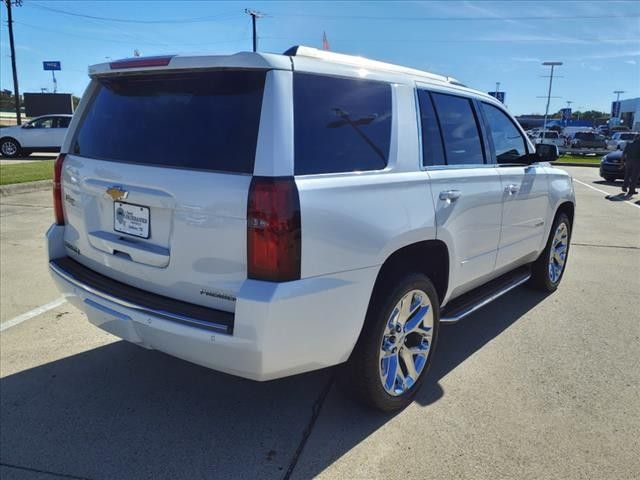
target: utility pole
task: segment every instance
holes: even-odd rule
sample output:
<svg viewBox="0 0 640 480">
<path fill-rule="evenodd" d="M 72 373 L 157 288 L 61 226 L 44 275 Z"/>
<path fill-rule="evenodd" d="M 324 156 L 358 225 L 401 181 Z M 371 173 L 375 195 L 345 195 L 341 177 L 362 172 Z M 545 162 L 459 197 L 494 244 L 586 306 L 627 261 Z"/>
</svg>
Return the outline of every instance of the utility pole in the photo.
<svg viewBox="0 0 640 480">
<path fill-rule="evenodd" d="M 4 0 L 7 10 L 7 15 L 9 36 L 11 57 L 14 88 L 14 99 L 17 125 L 21 125 L 20 98 L 18 82 L 16 62 L 13 29 L 12 8 L 12 4 L 18 6 L 22 6 L 22 0 Z"/>
<path fill-rule="evenodd" d="M 542 143 L 544 143 L 548 113 L 550 102 L 552 86 L 554 71 L 554 67 L 559 66 L 563 64 L 562 62 L 543 62 L 542 65 L 545 66 L 551 66 L 550 78 L 549 83 L 545 113 L 543 125 Z"/>
<path fill-rule="evenodd" d="M 245 9 L 245 13 L 252 17 L 253 40 L 253 52 L 257 52 L 257 36 L 256 23 L 256 19 L 264 17 L 264 14 L 260 12 L 253 10 L 249 9 Z"/>
</svg>

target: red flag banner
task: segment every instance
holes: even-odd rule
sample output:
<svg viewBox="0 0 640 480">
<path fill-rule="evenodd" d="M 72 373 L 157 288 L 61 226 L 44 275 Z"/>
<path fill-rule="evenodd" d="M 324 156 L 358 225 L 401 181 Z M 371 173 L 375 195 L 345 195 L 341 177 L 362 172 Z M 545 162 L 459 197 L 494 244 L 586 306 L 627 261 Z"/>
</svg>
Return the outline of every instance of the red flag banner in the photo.
<svg viewBox="0 0 640 480">
<path fill-rule="evenodd" d="M 326 35 L 326 32 L 323 32 L 322 48 L 325 50 L 330 50 L 330 46 Z"/>
</svg>

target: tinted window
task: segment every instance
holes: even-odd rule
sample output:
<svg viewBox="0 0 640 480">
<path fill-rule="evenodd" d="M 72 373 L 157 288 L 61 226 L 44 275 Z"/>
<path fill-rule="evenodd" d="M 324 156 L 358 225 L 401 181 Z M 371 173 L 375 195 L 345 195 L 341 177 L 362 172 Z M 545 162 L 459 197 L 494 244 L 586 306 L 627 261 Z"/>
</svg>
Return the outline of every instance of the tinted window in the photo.
<svg viewBox="0 0 640 480">
<path fill-rule="evenodd" d="M 443 134 L 447 161 L 447 165 L 478 164 L 484 163 L 484 158 L 482 144 L 479 134 L 478 126 L 472 105 L 471 100 L 452 95 L 433 93 L 433 98 Z"/>
<path fill-rule="evenodd" d="M 495 151 L 497 163 L 517 163 L 523 156 L 527 155 L 526 142 L 514 124 L 506 114 L 499 109 L 489 104 L 482 103 L 486 119 Z M 557 138 L 557 132 L 546 132 L 543 136 L 551 138 Z M 555 137 L 551 137 L 552 133 Z"/>
<path fill-rule="evenodd" d="M 55 120 L 51 117 L 47 117 L 45 118 L 39 119 L 31 122 L 30 125 L 34 128 L 53 128 L 53 120 Z"/>
<path fill-rule="evenodd" d="M 77 137 L 75 153 L 89 157 L 121 162 L 232 172 L 252 173 L 255 155 L 265 77 L 265 72 L 238 72 L 227 71 L 110 78 L 101 79 L 99 89 L 84 118 Z"/>
<path fill-rule="evenodd" d="M 56 128 L 68 128 L 70 123 L 71 119 L 70 117 L 57 117 L 55 125 Z"/>
<path fill-rule="evenodd" d="M 429 91 L 419 90 L 418 93 L 421 122 L 422 136 L 423 166 L 443 165 L 446 163 L 438 121 Z"/>
<path fill-rule="evenodd" d="M 382 169 L 386 167 L 389 153 L 391 130 L 391 88 L 388 84 L 365 80 L 340 78 L 296 73 L 294 77 L 295 171 L 297 175 L 322 173 L 360 171 Z"/>
</svg>

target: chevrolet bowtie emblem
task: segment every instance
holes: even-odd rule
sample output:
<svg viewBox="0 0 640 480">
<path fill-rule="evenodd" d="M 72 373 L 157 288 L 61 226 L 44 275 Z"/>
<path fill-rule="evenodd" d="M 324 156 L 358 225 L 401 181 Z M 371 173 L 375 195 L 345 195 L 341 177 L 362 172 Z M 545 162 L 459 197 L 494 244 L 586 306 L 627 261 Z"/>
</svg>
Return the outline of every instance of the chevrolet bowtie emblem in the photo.
<svg viewBox="0 0 640 480">
<path fill-rule="evenodd" d="M 108 195 L 115 201 L 123 200 L 127 198 L 129 192 L 125 190 L 118 186 L 112 186 L 106 190 L 106 194 Z"/>
</svg>

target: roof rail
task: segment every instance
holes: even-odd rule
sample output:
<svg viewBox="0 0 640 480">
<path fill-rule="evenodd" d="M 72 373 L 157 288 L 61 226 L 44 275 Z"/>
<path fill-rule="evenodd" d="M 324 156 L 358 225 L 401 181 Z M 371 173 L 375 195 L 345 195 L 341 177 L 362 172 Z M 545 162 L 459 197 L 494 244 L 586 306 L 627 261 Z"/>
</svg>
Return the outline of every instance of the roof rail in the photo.
<svg viewBox="0 0 640 480">
<path fill-rule="evenodd" d="M 307 57 L 337 63 L 375 69 L 383 70 L 391 72 L 400 73 L 423 77 L 459 86 L 465 87 L 466 86 L 454 78 L 407 67 L 397 65 L 369 59 L 364 57 L 337 53 L 301 45 L 296 45 L 286 50 L 282 55 L 291 56 Z"/>
</svg>

